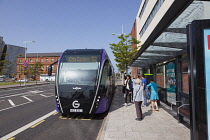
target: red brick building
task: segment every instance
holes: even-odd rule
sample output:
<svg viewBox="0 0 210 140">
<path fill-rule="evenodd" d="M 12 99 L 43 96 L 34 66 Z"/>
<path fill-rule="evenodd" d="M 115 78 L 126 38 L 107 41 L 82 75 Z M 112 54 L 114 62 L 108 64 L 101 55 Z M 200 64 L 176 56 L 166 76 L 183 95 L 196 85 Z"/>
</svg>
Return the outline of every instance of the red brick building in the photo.
<svg viewBox="0 0 210 140">
<path fill-rule="evenodd" d="M 37 62 L 40 62 L 42 65 L 41 69 L 43 70 L 40 75 L 36 75 L 36 79 L 39 81 L 43 81 L 47 79 L 45 78 L 48 78 L 48 72 L 47 70 L 49 65 L 57 61 L 62 53 L 28 53 L 26 56 L 26 60 L 28 67 L 29 67 Z M 17 59 L 17 74 L 16 76 L 17 80 L 24 79 L 23 68 L 24 63 L 25 59 L 25 56 L 19 56 Z M 56 63 L 55 65 L 53 65 L 52 70 L 53 76 L 56 73 L 57 65 Z M 30 75 L 27 75 L 27 79 L 33 80 L 30 77 Z M 52 75 L 52 80 L 54 79 Z"/>
<path fill-rule="evenodd" d="M 131 31 L 131 35 L 133 38 L 137 38 L 136 27 L 136 22 L 135 20 Z M 137 76 L 138 74 L 138 67 L 132 67 L 132 74 L 133 76 Z M 136 47 L 138 45 L 136 44 L 132 44 L 132 48 Z"/>
</svg>

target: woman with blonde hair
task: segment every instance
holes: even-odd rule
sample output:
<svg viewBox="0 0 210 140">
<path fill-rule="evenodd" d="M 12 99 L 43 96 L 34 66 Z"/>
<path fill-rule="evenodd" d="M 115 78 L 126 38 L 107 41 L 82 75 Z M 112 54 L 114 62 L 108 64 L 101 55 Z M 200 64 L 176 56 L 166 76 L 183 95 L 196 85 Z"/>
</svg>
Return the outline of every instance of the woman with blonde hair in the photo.
<svg viewBox="0 0 210 140">
<path fill-rule="evenodd" d="M 134 87 L 133 94 L 133 100 L 135 104 L 136 112 L 137 116 L 136 120 L 138 121 L 141 121 L 143 118 L 142 112 L 141 105 L 144 100 L 143 87 L 142 83 L 140 82 L 142 82 L 139 78 L 135 80 L 136 86 Z"/>
</svg>

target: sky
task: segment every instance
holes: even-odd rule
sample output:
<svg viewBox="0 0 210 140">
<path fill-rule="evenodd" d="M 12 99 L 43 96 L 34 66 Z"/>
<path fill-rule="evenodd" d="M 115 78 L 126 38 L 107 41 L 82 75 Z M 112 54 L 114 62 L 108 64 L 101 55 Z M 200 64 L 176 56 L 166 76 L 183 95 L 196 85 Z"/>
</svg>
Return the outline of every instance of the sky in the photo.
<svg viewBox="0 0 210 140">
<path fill-rule="evenodd" d="M 121 34 L 123 24 L 123 31 L 126 35 L 130 33 L 141 2 L 141 0 L 0 0 L 0 11 L 1 15 L 0 20 L 0 36 L 2 36 L 5 43 L 8 44 L 24 47 L 24 41 L 35 41 L 35 43 L 28 43 L 27 53 L 39 53 L 62 52 L 68 49 L 100 49 L 102 48 L 106 50 L 116 70 L 116 63 L 110 48 L 110 43 L 117 43 L 119 40 L 116 35 L 112 35 L 112 33 Z"/>
</svg>

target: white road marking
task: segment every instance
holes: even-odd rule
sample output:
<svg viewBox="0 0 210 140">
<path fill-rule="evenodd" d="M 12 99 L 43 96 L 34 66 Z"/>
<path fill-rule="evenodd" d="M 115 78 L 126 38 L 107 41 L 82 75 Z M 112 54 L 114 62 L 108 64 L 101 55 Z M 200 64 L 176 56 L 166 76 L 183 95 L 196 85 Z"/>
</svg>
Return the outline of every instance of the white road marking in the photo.
<svg viewBox="0 0 210 140">
<path fill-rule="evenodd" d="M 14 107 L 16 106 L 13 101 L 9 99 L 10 100 L 8 100 L 10 104 Z"/>
<path fill-rule="evenodd" d="M 32 100 L 25 96 L 21 96 L 31 102 L 34 102 Z"/>
<path fill-rule="evenodd" d="M 4 98 L 11 97 L 15 96 L 28 94 L 33 93 L 40 93 L 45 91 L 31 91 L 29 92 L 28 92 L 17 94 L 7 96 L 1 97 L 0 98 Z"/>
<path fill-rule="evenodd" d="M 41 96 L 46 97 L 48 96 L 41 94 L 40 93 Z"/>
<path fill-rule="evenodd" d="M 16 107 L 30 103 L 32 102 L 27 102 L 25 103 L 14 106 Z M 6 110 L 13 108 L 15 107 L 8 107 L 10 108 L 1 109 L 0 112 Z"/>
<path fill-rule="evenodd" d="M 49 113 L 34 121 L 16 130 L 8 134 L 1 138 L 3 140 L 9 139 L 10 138 L 18 134 L 32 126 L 41 121 L 47 118 L 57 112 L 56 111 L 55 109 L 54 111 L 53 111 Z"/>
</svg>

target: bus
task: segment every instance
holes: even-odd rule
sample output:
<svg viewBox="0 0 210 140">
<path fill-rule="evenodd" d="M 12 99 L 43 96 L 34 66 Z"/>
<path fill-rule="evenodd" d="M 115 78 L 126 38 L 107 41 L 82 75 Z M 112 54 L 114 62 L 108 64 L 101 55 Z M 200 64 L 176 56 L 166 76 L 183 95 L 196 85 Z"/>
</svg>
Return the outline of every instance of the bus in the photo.
<svg viewBox="0 0 210 140">
<path fill-rule="evenodd" d="M 108 56 L 104 49 L 73 49 L 64 51 L 58 61 L 58 65 L 55 80 L 55 88 L 56 106 L 56 110 L 64 115 L 64 114 L 73 113 L 92 114 L 96 114 L 105 112 L 109 109 L 114 92 L 115 86 L 115 78 L 114 69 Z M 52 72 L 52 66 L 50 66 L 48 72 L 49 76 Z"/>
</svg>

